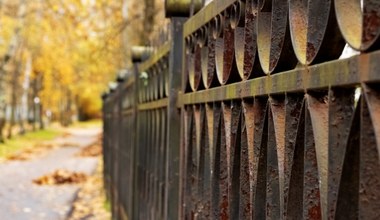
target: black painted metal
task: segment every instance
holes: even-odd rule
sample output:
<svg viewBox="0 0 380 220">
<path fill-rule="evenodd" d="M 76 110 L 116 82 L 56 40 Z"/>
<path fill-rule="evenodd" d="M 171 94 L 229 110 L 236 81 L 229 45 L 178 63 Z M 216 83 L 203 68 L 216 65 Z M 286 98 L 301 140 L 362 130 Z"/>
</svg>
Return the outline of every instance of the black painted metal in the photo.
<svg viewBox="0 0 380 220">
<path fill-rule="evenodd" d="M 135 64 L 133 74 L 126 78 L 113 93 L 104 98 L 104 162 L 105 188 L 113 206 L 114 219 L 356 219 L 379 219 L 380 199 L 380 48 L 378 42 L 380 6 L 375 0 L 364 1 L 362 7 L 354 1 L 339 0 L 322 2 L 316 1 L 267 1 L 215 0 L 185 22 L 184 18 L 171 18 L 170 41 L 155 50 L 148 60 Z M 337 59 L 346 41 L 362 54 L 345 59 Z M 349 12 L 362 17 L 350 20 Z"/>
</svg>

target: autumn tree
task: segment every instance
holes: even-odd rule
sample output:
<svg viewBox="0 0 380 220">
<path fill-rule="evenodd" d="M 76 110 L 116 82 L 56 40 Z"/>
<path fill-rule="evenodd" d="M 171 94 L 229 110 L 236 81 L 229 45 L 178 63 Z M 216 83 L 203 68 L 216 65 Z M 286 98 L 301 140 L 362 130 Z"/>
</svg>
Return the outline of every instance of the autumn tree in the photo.
<svg viewBox="0 0 380 220">
<path fill-rule="evenodd" d="M 44 127 L 44 120 L 47 116 L 60 121 L 65 125 L 69 124 L 73 116 L 79 112 L 83 118 L 87 118 L 99 116 L 101 107 L 100 93 L 107 89 L 108 82 L 114 80 L 116 73 L 130 65 L 129 48 L 135 45 L 152 45 L 159 32 L 166 24 L 168 20 L 164 19 L 163 0 L 146 0 L 142 1 L 132 0 L 0 0 L 0 135 L 7 120 L 10 125 L 8 133 L 12 134 L 13 125 L 18 124 L 22 132 L 26 121 L 30 122 L 35 129 Z"/>
<path fill-rule="evenodd" d="M 122 41 L 122 27 L 125 22 L 122 16 L 122 2 L 105 0 L 36 0 L 32 1 L 22 0 L 2 0 L 0 4 L 0 21 L 1 25 L 0 34 L 0 133 L 5 124 L 5 118 L 10 124 L 10 132 L 17 121 L 22 128 L 24 121 L 39 122 L 39 127 L 43 127 L 43 119 L 47 113 L 51 113 L 52 117 L 59 120 L 64 124 L 68 124 L 77 109 L 89 117 L 99 115 L 101 106 L 100 95 L 107 87 L 107 82 L 114 79 L 116 71 L 125 66 L 125 55 L 121 49 Z"/>
</svg>

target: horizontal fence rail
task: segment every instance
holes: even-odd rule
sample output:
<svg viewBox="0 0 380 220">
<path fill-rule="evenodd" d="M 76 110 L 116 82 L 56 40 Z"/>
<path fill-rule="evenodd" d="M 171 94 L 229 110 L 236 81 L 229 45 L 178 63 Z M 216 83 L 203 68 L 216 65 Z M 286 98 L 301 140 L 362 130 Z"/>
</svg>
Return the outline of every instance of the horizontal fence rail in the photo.
<svg viewBox="0 0 380 220">
<path fill-rule="evenodd" d="M 170 0 L 165 7 L 170 7 L 171 27 L 169 40 L 153 52 L 147 60 L 134 63 L 134 67 L 114 91 L 104 98 L 104 142 L 105 184 L 113 209 L 113 217 L 119 219 L 380 219 L 380 11 L 380 5 L 377 0 L 359 1 L 347 0 L 324 1 L 269 1 L 237 0 L 213 1 L 196 12 L 190 3 L 181 5 L 180 12 L 174 14 Z M 196 13 L 189 18 L 181 17 L 191 15 L 184 10 L 185 6 Z M 195 1 L 198 9 L 200 3 Z"/>
</svg>

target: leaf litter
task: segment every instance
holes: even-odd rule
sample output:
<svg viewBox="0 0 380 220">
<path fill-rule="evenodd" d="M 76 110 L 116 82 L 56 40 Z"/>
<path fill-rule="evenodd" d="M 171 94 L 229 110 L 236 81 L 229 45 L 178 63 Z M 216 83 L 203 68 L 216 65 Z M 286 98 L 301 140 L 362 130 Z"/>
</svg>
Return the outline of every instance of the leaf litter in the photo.
<svg viewBox="0 0 380 220">
<path fill-rule="evenodd" d="M 33 180 L 33 183 L 40 185 L 54 185 L 71 184 L 75 184 L 82 183 L 86 181 L 88 177 L 85 173 L 79 172 L 74 172 L 62 169 L 58 169 L 53 172 L 46 175 L 44 175 L 38 178 Z"/>
<path fill-rule="evenodd" d="M 86 182 L 82 186 L 73 204 L 72 212 L 68 218 L 68 220 L 80 220 L 87 219 L 102 220 L 111 219 L 110 211 L 105 208 L 106 201 L 105 190 L 104 192 L 102 170 L 103 168 L 101 159 L 99 156 L 99 161 L 97 169 L 94 175 L 89 176 Z"/>
<path fill-rule="evenodd" d="M 78 154 L 77 152 L 76 156 L 85 157 L 96 157 L 102 155 L 102 151 L 101 140 L 99 139 L 98 141 L 86 147 L 82 148 L 82 149 Z"/>
</svg>

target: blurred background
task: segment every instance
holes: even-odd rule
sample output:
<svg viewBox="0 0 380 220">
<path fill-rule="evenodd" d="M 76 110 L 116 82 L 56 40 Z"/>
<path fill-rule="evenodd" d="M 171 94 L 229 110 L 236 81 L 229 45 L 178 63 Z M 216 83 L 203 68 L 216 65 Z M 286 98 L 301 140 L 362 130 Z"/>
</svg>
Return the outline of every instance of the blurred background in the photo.
<svg viewBox="0 0 380 220">
<path fill-rule="evenodd" d="M 129 48 L 134 45 L 149 45 L 160 44 L 159 39 L 165 35 L 168 22 L 164 17 L 164 0 L 0 0 L 0 142 L 16 133 L 23 133 L 29 129 L 34 130 L 42 128 L 53 121 L 57 121 L 65 127 L 76 120 L 86 120 L 101 117 L 101 93 L 107 90 L 109 81 L 113 81 L 120 70 L 130 67 Z"/>
<path fill-rule="evenodd" d="M 150 46 L 159 45 L 167 35 L 168 21 L 164 15 L 164 0 L 0 0 L 0 187 L 0 209 L 1 219 L 88 219 L 110 219 L 109 209 L 110 205 L 106 198 L 103 190 L 101 134 L 101 95 L 110 89 L 117 76 L 124 73 L 131 68 L 130 47 L 137 45 Z"/>
</svg>

